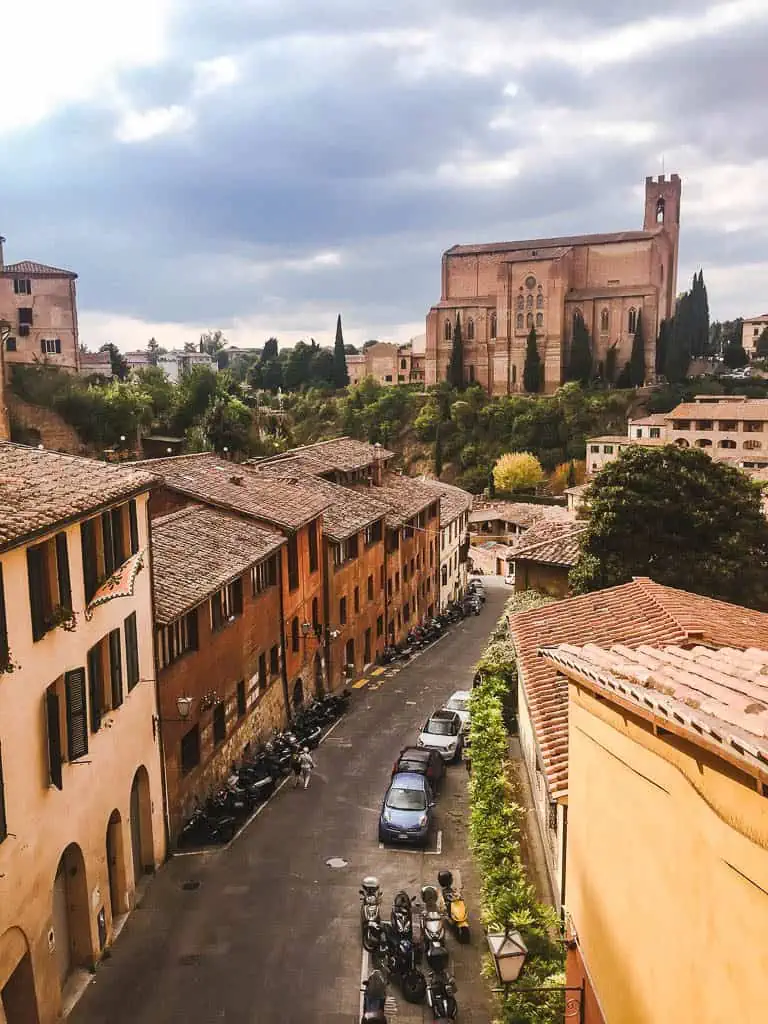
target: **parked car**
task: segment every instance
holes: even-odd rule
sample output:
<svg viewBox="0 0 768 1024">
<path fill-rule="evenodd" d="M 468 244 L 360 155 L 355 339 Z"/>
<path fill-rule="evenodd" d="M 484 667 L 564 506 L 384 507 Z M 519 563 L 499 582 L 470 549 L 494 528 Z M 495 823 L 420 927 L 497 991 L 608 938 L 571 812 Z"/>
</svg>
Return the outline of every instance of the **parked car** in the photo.
<svg viewBox="0 0 768 1024">
<path fill-rule="evenodd" d="M 444 709 L 457 713 L 461 720 L 462 728 L 462 732 L 468 733 L 470 725 L 470 710 L 469 706 L 470 692 L 465 690 L 460 690 L 453 693 L 449 700 L 444 704 Z"/>
<path fill-rule="evenodd" d="M 403 772 L 394 775 L 383 800 L 378 827 L 379 841 L 383 843 L 390 842 L 405 842 L 419 844 L 428 843 L 433 817 L 434 798 L 431 788 L 424 775 L 411 772 Z"/>
<path fill-rule="evenodd" d="M 460 760 L 463 747 L 462 725 L 460 716 L 454 711 L 441 709 L 434 712 L 427 720 L 422 729 L 418 738 L 418 745 L 423 748 L 434 749 L 438 751 L 444 761 L 448 762 L 456 760 Z"/>
<path fill-rule="evenodd" d="M 435 795 L 439 790 L 446 771 L 444 762 L 438 751 L 419 747 L 411 746 L 402 749 L 394 763 L 392 775 L 402 772 L 420 774 L 425 776 Z"/>
</svg>

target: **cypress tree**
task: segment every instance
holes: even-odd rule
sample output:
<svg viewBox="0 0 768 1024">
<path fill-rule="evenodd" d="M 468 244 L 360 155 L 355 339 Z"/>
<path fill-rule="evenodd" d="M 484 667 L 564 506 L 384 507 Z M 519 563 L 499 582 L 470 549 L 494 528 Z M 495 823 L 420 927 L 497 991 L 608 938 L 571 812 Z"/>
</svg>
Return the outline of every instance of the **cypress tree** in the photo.
<svg viewBox="0 0 768 1024">
<path fill-rule="evenodd" d="M 608 349 L 606 354 L 604 375 L 605 379 L 608 384 L 614 384 L 616 377 L 617 351 L 618 342 L 614 342 Z"/>
<path fill-rule="evenodd" d="M 686 379 L 691 357 L 691 341 L 692 301 L 690 292 L 686 292 L 678 299 L 675 315 L 672 321 L 665 355 L 664 374 L 670 383 L 681 383 Z"/>
<path fill-rule="evenodd" d="M 569 488 L 576 486 L 576 474 L 575 465 L 572 458 L 569 463 L 566 485 Z"/>
<path fill-rule="evenodd" d="M 627 389 L 632 387 L 632 383 L 630 362 L 627 361 L 621 371 L 616 381 L 616 387 L 619 389 Z"/>
<path fill-rule="evenodd" d="M 457 313 L 453 334 L 452 350 L 447 373 L 447 379 L 449 384 L 458 390 L 463 390 L 464 384 L 463 347 L 460 317 L 459 313 Z"/>
<path fill-rule="evenodd" d="M 575 315 L 573 325 L 573 335 L 571 345 L 568 372 L 567 376 L 569 380 L 581 382 L 585 386 L 589 385 L 592 375 L 592 359 L 591 342 L 588 328 L 580 315 Z"/>
<path fill-rule="evenodd" d="M 668 348 L 673 319 L 663 319 L 659 326 L 659 331 L 656 345 L 655 362 L 655 370 L 657 374 L 663 373 L 665 368 L 666 356 Z"/>
<path fill-rule="evenodd" d="M 340 313 L 337 318 L 336 334 L 333 357 L 334 357 L 333 377 L 335 388 L 340 389 L 349 385 L 349 378 L 344 347 L 341 319 Z"/>
<path fill-rule="evenodd" d="M 536 393 L 541 389 L 542 367 L 541 358 L 538 351 L 537 342 L 537 335 L 534 327 L 532 326 L 527 338 L 527 343 L 525 361 L 523 375 L 523 381 L 524 387 L 527 392 Z"/>
<path fill-rule="evenodd" d="M 637 315 L 636 327 L 631 352 L 629 363 L 629 374 L 631 386 L 636 387 L 641 387 L 645 380 L 645 368 L 644 339 L 642 319 L 642 311 L 640 310 Z"/>
</svg>

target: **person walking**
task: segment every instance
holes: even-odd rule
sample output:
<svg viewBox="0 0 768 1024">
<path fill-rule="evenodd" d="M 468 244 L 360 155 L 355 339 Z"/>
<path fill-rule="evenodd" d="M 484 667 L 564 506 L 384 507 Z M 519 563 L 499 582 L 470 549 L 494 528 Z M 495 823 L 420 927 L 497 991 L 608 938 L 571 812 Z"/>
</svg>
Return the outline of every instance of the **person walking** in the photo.
<svg viewBox="0 0 768 1024">
<path fill-rule="evenodd" d="M 303 747 L 299 757 L 300 765 L 301 777 L 305 791 L 308 787 L 312 770 L 314 767 L 314 762 L 309 752 L 309 747 Z"/>
<path fill-rule="evenodd" d="M 291 768 L 293 772 L 294 780 L 294 788 L 298 787 L 300 783 L 302 770 L 301 755 L 298 751 L 294 751 L 291 761 Z"/>
</svg>

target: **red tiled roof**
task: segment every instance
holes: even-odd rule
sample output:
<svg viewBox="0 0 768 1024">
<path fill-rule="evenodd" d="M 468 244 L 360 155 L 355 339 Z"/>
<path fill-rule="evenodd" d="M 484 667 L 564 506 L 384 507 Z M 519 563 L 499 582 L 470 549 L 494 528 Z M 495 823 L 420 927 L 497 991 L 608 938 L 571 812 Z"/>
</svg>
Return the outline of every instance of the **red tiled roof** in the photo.
<svg viewBox="0 0 768 1024">
<path fill-rule="evenodd" d="M 33 261 L 24 260 L 13 264 L 7 264 L 0 268 L 0 275 L 15 275 L 24 274 L 46 276 L 63 276 L 76 279 L 78 275 L 71 271 L 46 265 Z"/>
<path fill-rule="evenodd" d="M 580 538 L 585 529 L 585 524 L 544 520 L 523 534 L 513 552 L 512 559 L 516 562 L 520 560 L 566 567 L 574 565 L 580 555 Z"/>
<path fill-rule="evenodd" d="M 474 501 L 469 523 L 474 524 L 487 521 L 501 520 L 513 523 L 525 529 L 542 520 L 550 520 L 573 521 L 574 515 L 562 506 L 548 505 L 525 502 L 505 501 Z"/>
<path fill-rule="evenodd" d="M 642 645 L 634 649 L 617 643 L 608 649 L 592 644 L 581 647 L 565 644 L 539 652 L 545 660 L 558 668 L 570 669 L 594 683 L 604 692 L 635 704 L 661 724 L 681 726 L 692 742 L 718 745 L 752 769 L 768 770 L 768 650 L 752 648 L 744 650 L 727 647 L 716 650 L 706 647 L 654 646 Z"/>
<path fill-rule="evenodd" d="M 389 460 L 396 454 L 382 447 L 345 436 L 311 444 L 305 445 L 265 459 L 254 459 L 252 464 L 261 466 L 281 464 L 288 466 L 292 464 L 303 472 L 313 472 L 317 474 L 333 471 L 349 472 L 361 469 L 374 464 L 378 460 Z"/>
<path fill-rule="evenodd" d="M 423 476 L 419 478 L 421 482 L 434 489 L 436 493 L 440 495 L 440 505 L 439 518 L 441 527 L 448 525 L 461 515 L 471 509 L 473 496 L 468 492 L 454 485 L 447 484 L 435 479 Z"/>
<path fill-rule="evenodd" d="M 304 481 L 318 497 L 323 497 L 328 503 L 323 513 L 323 533 L 331 540 L 336 542 L 344 540 L 386 516 L 389 508 L 375 499 L 375 490 L 371 488 L 361 491 L 351 489 L 316 476 L 306 476 Z M 270 477 L 278 480 L 283 479 L 282 475 L 290 472 L 291 464 L 285 468 L 282 463 L 275 463 L 263 467 L 262 472 Z"/>
<path fill-rule="evenodd" d="M 354 485 L 354 492 L 369 495 L 387 508 L 386 524 L 389 528 L 396 529 L 403 527 L 413 518 L 439 499 L 434 490 L 418 479 L 394 474 L 385 473 L 382 484 L 374 486 Z"/>
<path fill-rule="evenodd" d="M 623 645 L 634 648 L 646 645 L 708 643 L 712 645 L 746 648 L 757 646 L 768 648 L 768 614 L 667 587 L 641 577 L 620 586 L 552 603 L 544 607 L 516 614 L 510 617 L 510 628 L 518 656 L 519 672 L 550 792 L 554 799 L 566 796 L 568 771 L 568 688 L 552 663 L 538 656 L 538 650 L 564 644 Z"/>
<path fill-rule="evenodd" d="M 534 250 L 545 259 L 547 254 L 539 253 L 543 249 L 588 245 L 614 244 L 625 242 L 652 240 L 659 233 L 652 231 L 626 231 L 621 232 L 590 234 L 524 240 L 518 241 L 477 244 L 455 245 L 446 251 L 446 255 L 469 255 L 477 253 L 511 253 L 521 250 Z"/>
<path fill-rule="evenodd" d="M 738 399 L 734 397 L 731 401 L 705 402 L 696 402 L 682 403 L 665 415 L 667 420 L 721 420 L 725 419 L 734 420 L 768 420 L 768 399 Z"/>
</svg>

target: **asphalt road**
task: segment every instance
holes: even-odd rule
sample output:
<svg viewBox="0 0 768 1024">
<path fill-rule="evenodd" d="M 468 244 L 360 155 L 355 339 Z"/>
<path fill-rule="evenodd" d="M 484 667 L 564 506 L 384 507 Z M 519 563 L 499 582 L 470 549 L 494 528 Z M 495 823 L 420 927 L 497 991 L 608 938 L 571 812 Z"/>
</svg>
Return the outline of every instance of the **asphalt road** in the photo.
<svg viewBox="0 0 768 1024">
<path fill-rule="evenodd" d="M 394 891 L 402 887 L 414 894 L 423 880 L 434 879 L 439 866 L 458 866 L 471 875 L 466 858 L 466 774 L 461 766 L 449 769 L 450 781 L 436 808 L 442 856 L 378 849 L 377 830 L 379 808 L 396 753 L 405 742 L 413 742 L 426 715 L 455 689 L 471 687 L 471 673 L 510 591 L 488 585 L 488 600 L 482 614 L 457 625 L 439 642 L 396 673 L 373 677 L 367 686 L 355 692 L 352 707 L 314 755 L 317 767 L 307 792 L 286 785 L 229 848 L 196 856 L 174 857 L 156 877 L 70 1017 L 72 1024 L 286 1024 L 350 1024 L 358 1020 L 361 967 L 358 888 L 364 874 L 377 874 L 385 893 L 385 910 Z M 487 1013 L 467 1005 L 481 987 L 475 976 L 479 960 L 479 928 L 470 954 L 455 947 L 462 1020 L 488 1021 Z M 392 1023 L 422 1019 L 422 1009 L 406 1006 L 396 991 L 397 1007 L 391 1014 Z M 347 866 L 333 869 L 325 861 L 339 857 Z M 471 878 L 463 877 L 469 892 L 475 891 Z"/>
</svg>

